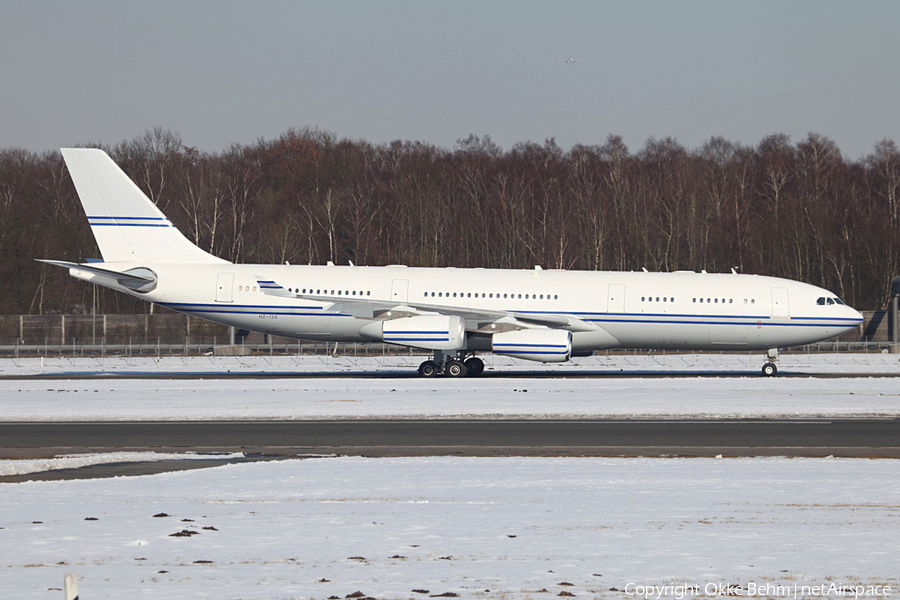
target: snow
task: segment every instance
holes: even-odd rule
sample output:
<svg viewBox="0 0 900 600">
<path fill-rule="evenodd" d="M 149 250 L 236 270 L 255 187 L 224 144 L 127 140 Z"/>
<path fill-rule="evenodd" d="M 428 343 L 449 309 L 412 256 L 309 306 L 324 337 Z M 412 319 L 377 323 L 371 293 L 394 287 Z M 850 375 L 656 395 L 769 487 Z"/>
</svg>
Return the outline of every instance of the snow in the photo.
<svg viewBox="0 0 900 600">
<path fill-rule="evenodd" d="M 198 454 L 193 452 L 179 453 L 133 452 L 112 452 L 99 454 L 82 454 L 62 455 L 54 458 L 34 459 L 21 459 L 0 461 L 0 476 L 22 475 L 62 469 L 73 469 L 102 464 L 114 464 L 132 462 L 176 461 L 189 460 L 208 460 L 213 457 L 219 460 L 225 460 L 243 457 L 244 453 Z"/>
<path fill-rule="evenodd" d="M 37 375 L 141 373 L 154 374 L 167 373 L 218 374 L 222 373 L 255 374 L 381 373 L 410 374 L 431 355 L 395 353 L 378 356 L 307 354 L 296 356 L 257 356 L 237 357 L 215 356 L 137 356 L 95 357 L 75 356 L 0 358 L 0 377 Z M 583 371 L 596 371 L 603 373 L 632 372 L 636 374 L 693 373 L 742 373 L 752 377 L 758 375 L 765 360 L 761 352 L 737 354 L 713 353 L 625 353 L 599 353 L 593 356 L 576 358 L 562 364 L 546 364 L 489 354 L 483 356 L 487 371 L 540 373 L 569 375 Z M 900 356 L 882 351 L 861 353 L 782 353 L 777 362 L 780 372 L 813 374 L 832 373 L 857 374 L 861 373 L 884 374 L 900 374 Z"/>
<path fill-rule="evenodd" d="M 428 457 L 375 459 L 343 457 L 232 464 L 206 469 L 107 479 L 0 483 L 0 588 L 9 599 L 61 598 L 64 573 L 77 573 L 81 598 L 343 598 L 357 590 L 376 598 L 409 598 L 454 593 L 463 598 L 544 598 L 566 592 L 581 597 L 640 599 L 637 586 L 654 586 L 650 598 L 718 598 L 732 584 L 732 596 L 769 584 L 789 586 L 764 598 L 853 598 L 852 585 L 890 585 L 868 591 L 867 598 L 896 598 L 900 586 L 900 461 L 863 459 L 501 458 Z M 900 412 L 897 355 L 792 355 L 781 358 L 780 371 L 811 377 L 763 378 L 757 374 L 761 359 L 744 355 L 613 356 L 552 367 L 495 358 L 488 367 L 509 372 L 507 377 L 426 380 L 406 375 L 421 357 L 113 359 L 0 360 L 0 421 L 510 417 L 549 418 L 581 417 L 878 416 L 896 418 Z M 112 462 L 210 458 L 200 454 L 119 453 L 0 461 L 0 474 Z M 252 378 L 163 379 L 187 373 L 215 376 L 230 369 Z M 126 374 L 138 378 L 92 379 L 97 372 Z M 698 376 L 735 370 L 748 374 L 735 378 Z M 579 369 L 593 374 L 610 369 L 616 376 L 580 378 Z M 790 592 L 794 585 L 823 586 L 826 590 Z M 340 371 L 339 379 L 302 376 Z M 813 375 L 837 372 L 847 377 L 824 378 Z M 558 368 L 569 376 L 550 378 Z M 54 379 L 28 378 L 53 373 Z"/>
<path fill-rule="evenodd" d="M 0 361 L 0 377 L 19 376 L 25 379 L 0 379 L 0 421 L 171 420 L 407 418 L 524 418 L 649 417 L 672 418 L 900 416 L 900 389 L 894 376 L 900 375 L 896 354 L 844 355 L 787 355 L 781 359 L 781 373 L 803 373 L 811 376 L 763 378 L 758 373 L 759 358 L 742 355 L 686 355 L 659 357 L 620 355 L 583 360 L 580 366 L 547 366 L 520 362 L 498 357 L 492 368 L 509 376 L 457 379 L 408 377 L 411 367 L 402 361 L 419 362 L 417 357 L 327 359 L 323 357 L 230 359 L 217 358 L 163 359 L 158 367 L 155 359 L 107 359 L 103 367 L 60 358 L 42 368 Z M 94 379 L 96 373 L 160 376 L 190 373 L 207 379 Z M 316 374 L 324 372 L 387 373 L 387 377 L 302 377 L 303 373 Z M 705 377 L 701 374 L 746 370 L 747 377 Z M 615 372 L 615 376 L 582 378 L 573 375 L 579 373 Z M 26 379 L 37 373 L 48 373 L 60 377 L 53 380 Z M 248 378 L 220 378 L 230 370 L 254 377 Z M 814 374 L 841 373 L 848 377 L 816 378 Z M 549 377 L 559 371 L 569 375 L 562 378 Z M 657 358 L 671 364 L 656 364 Z"/>
<path fill-rule="evenodd" d="M 900 524 L 900 462 L 892 460 L 837 459 L 727 459 L 444 458 L 326 458 L 232 465 L 203 470 L 114 479 L 0 484 L 0 585 L 8 598 L 57 598 L 65 572 L 76 572 L 82 598 L 340 598 L 357 591 L 378 598 L 404 598 L 451 592 L 466 598 L 541 598 L 564 590 L 581 597 L 629 598 L 625 586 L 694 585 L 705 595 L 710 586 L 784 584 L 892 585 L 893 595 L 900 587 L 897 542 Z M 186 529 L 197 535 L 170 537 Z"/>
</svg>

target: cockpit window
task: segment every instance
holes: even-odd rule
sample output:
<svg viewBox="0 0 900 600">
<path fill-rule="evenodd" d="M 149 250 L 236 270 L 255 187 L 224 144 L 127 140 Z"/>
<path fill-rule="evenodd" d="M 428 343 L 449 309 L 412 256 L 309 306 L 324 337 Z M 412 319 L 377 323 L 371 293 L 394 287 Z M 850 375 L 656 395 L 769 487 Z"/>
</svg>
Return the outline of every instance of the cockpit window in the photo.
<svg viewBox="0 0 900 600">
<path fill-rule="evenodd" d="M 839 298 L 835 297 L 831 298 L 821 297 L 816 300 L 817 305 L 821 306 L 830 305 L 845 305 Z"/>
</svg>

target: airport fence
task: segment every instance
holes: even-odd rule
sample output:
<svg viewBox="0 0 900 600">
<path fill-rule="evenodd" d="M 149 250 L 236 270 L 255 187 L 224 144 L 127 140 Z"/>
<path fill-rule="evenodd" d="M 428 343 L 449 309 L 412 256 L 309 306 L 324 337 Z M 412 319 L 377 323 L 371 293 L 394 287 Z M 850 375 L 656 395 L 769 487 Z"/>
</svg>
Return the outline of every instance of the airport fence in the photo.
<svg viewBox="0 0 900 600">
<path fill-rule="evenodd" d="M 288 356 L 318 355 L 365 356 L 406 354 L 414 356 L 426 356 L 431 353 L 389 344 L 331 343 L 302 341 L 241 330 L 236 330 L 198 318 L 172 313 L 134 315 L 28 315 L 0 316 L 0 357 L 103 356 L 249 356 L 253 355 Z M 892 343 L 886 334 L 888 318 L 880 319 L 881 312 L 866 314 L 872 335 L 848 334 L 835 340 L 785 350 L 796 353 L 900 353 L 900 344 Z M 606 353 L 684 354 L 689 352 L 631 349 L 610 351 Z"/>
</svg>

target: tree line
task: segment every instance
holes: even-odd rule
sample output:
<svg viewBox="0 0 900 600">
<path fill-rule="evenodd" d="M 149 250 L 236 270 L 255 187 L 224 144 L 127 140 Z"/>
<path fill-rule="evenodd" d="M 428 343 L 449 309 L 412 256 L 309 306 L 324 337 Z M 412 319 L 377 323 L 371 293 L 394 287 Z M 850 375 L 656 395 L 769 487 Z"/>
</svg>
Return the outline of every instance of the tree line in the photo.
<svg viewBox="0 0 900 600">
<path fill-rule="evenodd" d="M 900 151 L 892 140 L 879 141 L 866 159 L 847 161 L 833 141 L 815 133 L 794 144 L 786 134 L 772 134 L 751 147 L 713 136 L 699 148 L 687 149 L 674 138 L 649 138 L 640 150 L 630 151 L 620 136 L 610 135 L 602 145 L 577 145 L 565 152 L 551 139 L 541 143 L 522 142 L 505 151 L 486 137 L 471 135 L 448 149 L 420 142 L 399 141 L 377 145 L 316 129 L 291 129 L 276 138 L 208 154 L 186 146 L 177 133 L 156 127 L 132 139 L 103 148 L 189 239 L 208 252 L 234 262 L 435 266 L 556 269 L 739 272 L 785 277 L 827 287 L 861 310 L 885 307 L 891 279 L 900 273 Z M 0 153 L 0 314 L 87 313 L 95 304 L 102 313 L 146 312 L 146 305 L 117 293 L 92 287 L 69 277 L 64 270 L 34 262 L 35 257 L 73 260 L 100 257 L 61 155 L 6 147 Z"/>
</svg>

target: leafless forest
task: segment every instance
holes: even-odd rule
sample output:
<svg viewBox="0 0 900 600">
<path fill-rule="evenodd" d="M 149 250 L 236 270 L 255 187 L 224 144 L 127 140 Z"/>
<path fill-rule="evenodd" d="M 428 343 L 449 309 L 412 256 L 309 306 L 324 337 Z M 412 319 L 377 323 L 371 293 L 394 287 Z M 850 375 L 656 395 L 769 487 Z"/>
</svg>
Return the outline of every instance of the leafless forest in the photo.
<svg viewBox="0 0 900 600">
<path fill-rule="evenodd" d="M 900 152 L 893 140 L 878 141 L 869 157 L 853 163 L 843 158 L 835 142 L 814 133 L 796 143 L 777 133 L 751 148 L 714 136 L 699 148 L 689 150 L 672 138 L 652 139 L 633 152 L 615 135 L 601 145 L 560 149 L 554 141 L 522 143 L 503 151 L 487 137 L 470 136 L 448 149 L 413 141 L 376 145 L 312 129 L 290 130 L 277 138 L 207 154 L 185 146 L 177 133 L 157 128 L 114 146 L 102 146 L 188 238 L 211 253 L 234 262 L 338 264 L 529 268 L 672 271 L 681 269 L 764 274 L 791 278 L 830 288 L 860 310 L 885 307 L 891 279 L 900 273 Z M 64 270 L 33 262 L 34 257 L 77 260 L 100 257 L 60 154 L 0 149 L 0 314 L 82 313 L 92 309 L 93 287 L 68 277 Z M 146 304 L 100 289 L 98 313 L 146 312 Z"/>
</svg>

